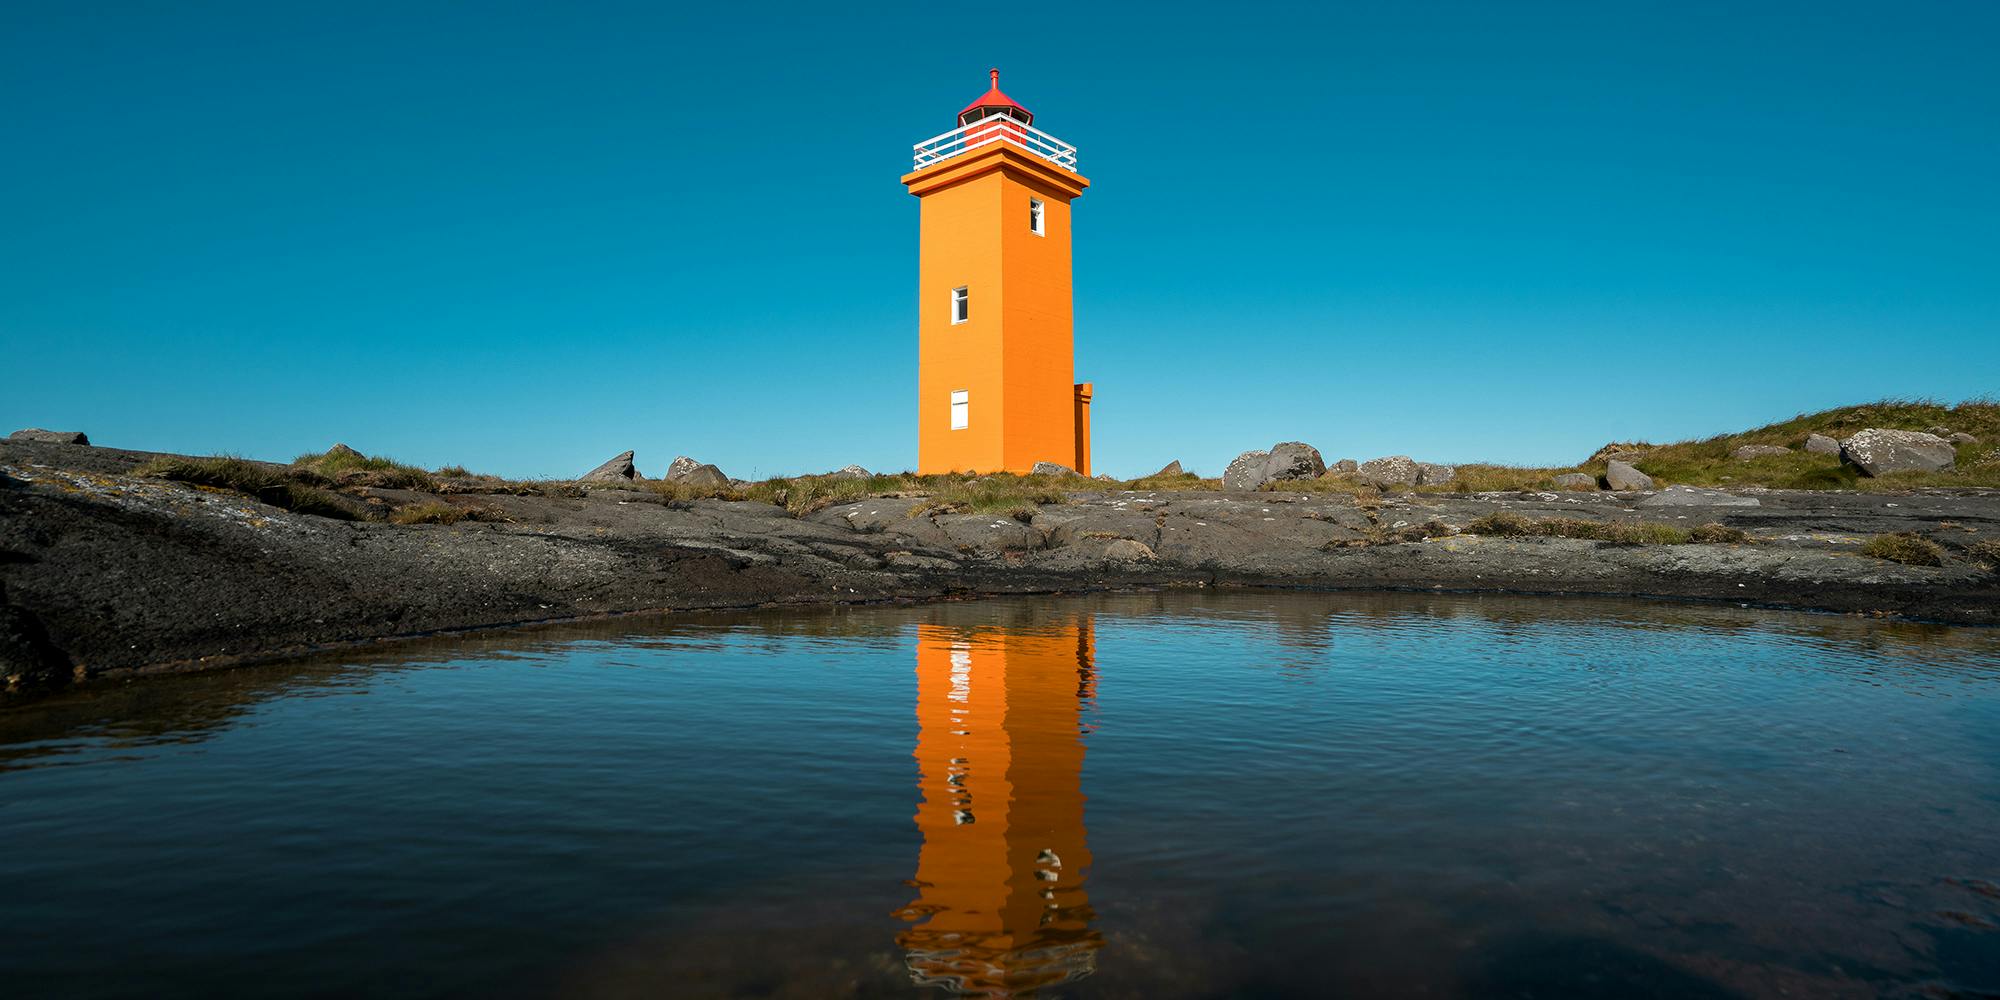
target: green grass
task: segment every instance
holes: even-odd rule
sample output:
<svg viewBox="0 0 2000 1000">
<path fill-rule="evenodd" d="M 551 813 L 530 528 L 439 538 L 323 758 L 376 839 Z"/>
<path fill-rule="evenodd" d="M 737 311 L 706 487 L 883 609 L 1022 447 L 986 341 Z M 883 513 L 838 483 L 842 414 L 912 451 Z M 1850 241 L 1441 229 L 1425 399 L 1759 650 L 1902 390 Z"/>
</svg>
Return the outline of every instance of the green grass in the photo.
<svg viewBox="0 0 2000 1000">
<path fill-rule="evenodd" d="M 233 491 L 286 510 L 344 520 L 361 520 L 356 513 L 327 490 L 295 480 L 271 467 L 232 456 L 216 456 L 205 458 L 170 457 L 154 460 L 134 470 L 140 475 Z"/>
<path fill-rule="evenodd" d="M 1561 517 L 1531 519 L 1505 510 L 1480 517 L 1466 526 L 1465 533 L 1501 537 L 1556 537 L 1600 541 L 1633 545 L 1665 545 L 1735 543 L 1747 541 L 1749 536 L 1740 530 L 1717 524 L 1705 524 L 1689 529 L 1663 523 L 1623 521 L 1598 521 Z"/>
<path fill-rule="evenodd" d="M 1940 566 L 1943 562 L 1943 550 L 1935 543 L 1913 532 L 1874 535 L 1863 544 L 1861 551 L 1863 555 L 1907 565 L 1922 566 Z"/>
<path fill-rule="evenodd" d="M 301 478 L 322 477 L 327 483 L 431 491 L 438 487 L 435 478 L 425 470 L 384 457 L 365 455 L 344 445 L 337 445 L 325 452 L 302 454 L 293 460 L 291 467 Z"/>
<path fill-rule="evenodd" d="M 1660 482 L 1701 486 L 1766 486 L 1775 488 L 1895 490 L 1917 487 L 2000 487 L 2000 405 L 1985 399 L 1951 405 L 1919 400 L 1885 400 L 1808 414 L 1752 430 L 1654 447 L 1632 464 Z M 1957 468 L 1946 472 L 1898 474 L 1871 479 L 1841 462 L 1839 456 L 1803 452 L 1806 436 L 1816 432 L 1839 440 L 1870 427 L 1924 431 L 1936 425 L 1978 436 L 1980 443 L 1959 446 Z M 1793 453 L 1738 461 L 1729 453 L 1747 444 L 1775 445 L 1794 449 Z M 1602 473 L 1602 462 L 1585 468 L 1593 474 Z"/>
<path fill-rule="evenodd" d="M 400 525 L 433 524 L 449 525 L 464 521 L 499 521 L 505 518 L 496 511 L 482 507 L 453 505 L 440 502 L 424 502 L 398 508 L 390 516 L 390 522 Z"/>
</svg>

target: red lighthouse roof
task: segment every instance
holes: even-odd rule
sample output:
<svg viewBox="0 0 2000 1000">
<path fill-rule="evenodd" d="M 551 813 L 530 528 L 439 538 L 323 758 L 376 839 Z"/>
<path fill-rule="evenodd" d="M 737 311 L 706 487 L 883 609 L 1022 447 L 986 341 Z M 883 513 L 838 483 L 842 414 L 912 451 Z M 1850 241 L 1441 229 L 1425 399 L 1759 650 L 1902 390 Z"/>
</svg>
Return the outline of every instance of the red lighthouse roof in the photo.
<svg viewBox="0 0 2000 1000">
<path fill-rule="evenodd" d="M 995 68 L 988 71 L 992 82 L 989 91 L 963 109 L 959 114 L 958 119 L 961 126 L 995 113 L 1005 113 L 1031 125 L 1033 118 L 1033 113 L 1003 93 L 998 86 L 999 69 Z"/>
</svg>

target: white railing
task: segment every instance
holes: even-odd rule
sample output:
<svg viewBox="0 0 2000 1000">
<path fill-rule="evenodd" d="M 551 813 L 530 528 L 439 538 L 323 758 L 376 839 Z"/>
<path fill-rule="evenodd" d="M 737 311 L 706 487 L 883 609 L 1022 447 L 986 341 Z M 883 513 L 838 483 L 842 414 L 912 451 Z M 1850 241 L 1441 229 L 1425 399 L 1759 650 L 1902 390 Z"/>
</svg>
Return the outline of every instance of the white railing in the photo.
<svg viewBox="0 0 2000 1000">
<path fill-rule="evenodd" d="M 1077 171 L 1077 151 L 1075 147 L 1018 120 L 1002 114 L 995 114 L 918 143 L 914 144 L 914 169 L 920 169 L 998 142 L 1010 143 L 1072 172 Z"/>
</svg>

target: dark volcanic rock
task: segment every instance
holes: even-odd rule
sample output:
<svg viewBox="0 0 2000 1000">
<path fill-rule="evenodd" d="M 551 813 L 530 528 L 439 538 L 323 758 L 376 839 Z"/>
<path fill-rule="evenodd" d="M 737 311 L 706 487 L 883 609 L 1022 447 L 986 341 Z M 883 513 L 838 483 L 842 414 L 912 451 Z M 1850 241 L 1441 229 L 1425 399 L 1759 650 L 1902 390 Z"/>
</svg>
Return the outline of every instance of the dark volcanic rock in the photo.
<svg viewBox="0 0 2000 1000">
<path fill-rule="evenodd" d="M 610 459 L 579 478 L 578 482 L 629 482 L 640 478 L 634 464 L 634 452 L 629 450 Z"/>
<path fill-rule="evenodd" d="M 1956 457 L 1955 446 L 1937 435 L 1911 431 L 1872 428 L 1858 432 L 1841 442 L 1843 458 L 1871 476 L 1900 471 L 1939 471 L 1953 467 Z"/>
<path fill-rule="evenodd" d="M 87 435 L 82 432 L 72 432 L 54 431 L 36 428 L 28 428 L 15 431 L 9 435 L 9 440 L 58 444 L 90 445 Z"/>
<path fill-rule="evenodd" d="M 1637 506 L 1646 507 L 1703 506 L 1754 507 L 1760 506 L 1759 498 L 1712 489 L 1705 489 L 1675 484 L 1639 502 Z"/>
<path fill-rule="evenodd" d="M 2000 497 L 1976 491 L 1912 491 L 1887 502 L 1881 493 L 1757 491 L 1750 507 L 1736 491 L 1686 491 L 1734 499 L 1712 510 L 1603 493 L 1392 494 L 1360 502 L 1345 494 L 1108 490 L 1080 479 L 1066 500 L 1007 515 L 939 512 L 930 496 L 869 497 L 799 516 L 764 502 L 677 500 L 607 482 L 584 491 L 468 496 L 367 489 L 365 498 L 481 505 L 501 520 L 417 525 L 338 520 L 279 509 L 236 494 L 130 474 L 153 455 L 110 449 L 0 441 L 0 670 L 19 687 L 233 663 L 348 642 L 619 613 L 1161 586 L 1267 586 L 1577 593 L 1684 597 L 2000 624 L 2000 577 L 1964 548 L 1966 538 L 2000 536 Z M 1524 517 L 1695 524 L 1714 519 L 1752 534 L 1755 545 L 1612 545 L 1572 538 L 1499 538 L 1461 531 L 1477 519 L 1502 511 Z M 1855 556 L 1861 537 L 1904 531 L 1932 532 L 1947 549 L 1943 566 L 1913 567 Z"/>
</svg>

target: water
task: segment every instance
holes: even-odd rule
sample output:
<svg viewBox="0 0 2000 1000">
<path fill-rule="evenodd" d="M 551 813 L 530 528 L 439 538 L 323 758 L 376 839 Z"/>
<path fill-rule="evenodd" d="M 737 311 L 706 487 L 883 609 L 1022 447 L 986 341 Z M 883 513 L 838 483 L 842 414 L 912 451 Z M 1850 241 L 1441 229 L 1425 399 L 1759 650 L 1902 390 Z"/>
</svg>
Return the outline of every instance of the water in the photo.
<svg viewBox="0 0 2000 1000">
<path fill-rule="evenodd" d="M 528 631 L 97 690 L 0 713 L 0 992 L 10 996 L 944 996 L 1927 996 L 2000 989 L 2000 632 L 1679 605 L 1467 597 L 1199 593 L 728 616 Z"/>
</svg>

